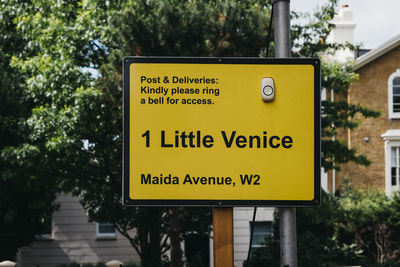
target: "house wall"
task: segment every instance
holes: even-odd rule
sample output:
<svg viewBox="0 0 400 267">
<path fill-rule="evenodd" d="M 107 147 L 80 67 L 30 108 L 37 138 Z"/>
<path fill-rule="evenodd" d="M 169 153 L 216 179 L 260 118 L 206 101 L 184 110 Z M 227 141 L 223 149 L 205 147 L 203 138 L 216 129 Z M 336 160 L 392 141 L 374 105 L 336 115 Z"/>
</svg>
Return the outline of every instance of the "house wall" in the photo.
<svg viewBox="0 0 400 267">
<path fill-rule="evenodd" d="M 134 262 L 138 263 L 140 259 L 136 252 L 125 237 L 118 234 L 115 239 L 99 239 L 96 235 L 96 223 L 89 223 L 87 215 L 77 199 L 68 194 L 63 194 L 58 197 L 57 201 L 60 205 L 60 209 L 53 214 L 52 233 L 50 238 L 43 239 L 33 243 L 30 247 L 23 247 L 19 254 L 18 266 L 29 266 L 52 267 L 61 264 L 74 262 L 81 263 L 90 263 L 105 262 L 116 259 L 125 262 Z M 234 262 L 236 267 L 241 267 L 244 260 L 246 260 L 248 251 L 250 234 L 250 223 L 252 220 L 254 208 L 239 207 L 234 209 Z M 274 208 L 258 208 L 257 212 L 256 221 L 273 221 L 273 216 Z M 213 248 L 211 239 L 210 246 L 210 266 L 213 266 Z"/>
<path fill-rule="evenodd" d="M 400 68 L 400 47 L 397 47 L 384 55 L 361 68 L 356 71 L 359 75 L 359 81 L 353 84 L 349 89 L 349 102 L 355 104 L 360 103 L 360 104 L 381 112 L 380 118 L 368 118 L 370 119 L 358 118 L 363 122 L 355 129 L 347 132 L 345 140 L 348 142 L 349 147 L 357 149 L 361 154 L 366 155 L 372 162 L 369 167 L 364 167 L 353 164 L 347 164 L 342 167 L 342 171 L 338 172 L 336 178 L 336 185 L 341 185 L 344 176 L 351 178 L 352 184 L 357 187 L 361 188 L 374 187 L 384 191 L 385 189 L 385 155 L 384 142 L 381 135 L 389 129 L 400 129 L 400 119 L 395 119 L 389 120 L 388 115 L 388 90 L 387 83 L 390 75 Z M 368 143 L 363 139 L 368 136 Z"/>
<path fill-rule="evenodd" d="M 250 223 L 253 217 L 254 208 L 242 207 L 237 207 L 233 209 L 233 213 L 234 241 L 234 267 L 243 267 L 243 261 L 247 259 L 248 250 L 249 246 L 250 238 Z M 257 208 L 256 221 L 273 221 L 274 208 Z"/>
<path fill-rule="evenodd" d="M 64 194 L 59 196 L 57 201 L 60 205 L 60 209 L 54 213 L 52 227 L 52 237 L 35 242 L 29 247 L 24 247 L 19 256 L 20 261 L 18 266 L 29 266 L 52 267 L 58 264 L 74 262 L 81 263 L 87 263 L 106 262 L 115 259 L 124 262 L 139 262 L 140 260 L 138 255 L 126 238 L 118 234 L 115 239 L 100 239 L 96 237 L 96 223 L 89 223 L 87 215 L 77 199 L 68 194 Z"/>
</svg>

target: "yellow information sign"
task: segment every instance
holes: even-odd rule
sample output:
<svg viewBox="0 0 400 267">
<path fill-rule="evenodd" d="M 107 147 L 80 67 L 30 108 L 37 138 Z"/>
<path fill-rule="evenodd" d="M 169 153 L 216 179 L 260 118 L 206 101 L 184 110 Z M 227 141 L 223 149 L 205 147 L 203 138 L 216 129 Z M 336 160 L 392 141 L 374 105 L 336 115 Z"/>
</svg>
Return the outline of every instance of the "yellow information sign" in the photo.
<svg viewBox="0 0 400 267">
<path fill-rule="evenodd" d="M 319 204 L 320 192 L 320 62 L 315 59 L 208 58 L 173 58 L 129 57 L 124 59 L 124 158 L 123 162 L 124 186 L 124 205 L 185 205 L 274 206 L 310 206 Z"/>
</svg>

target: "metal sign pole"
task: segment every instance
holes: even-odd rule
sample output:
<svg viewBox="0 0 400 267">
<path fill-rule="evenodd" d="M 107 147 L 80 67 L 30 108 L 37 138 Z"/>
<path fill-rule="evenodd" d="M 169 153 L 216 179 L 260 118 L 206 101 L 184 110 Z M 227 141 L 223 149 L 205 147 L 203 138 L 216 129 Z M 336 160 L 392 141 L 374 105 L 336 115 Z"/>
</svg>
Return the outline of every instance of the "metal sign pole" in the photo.
<svg viewBox="0 0 400 267">
<path fill-rule="evenodd" d="M 280 248 L 281 266 L 286 267 L 297 267 L 297 249 L 296 226 L 296 208 L 279 208 L 280 226 Z M 280 58 L 286 58 L 291 56 L 290 49 L 291 51 L 290 42 L 290 0 L 273 0 L 274 18 L 274 28 L 275 50 L 275 57 Z"/>
</svg>

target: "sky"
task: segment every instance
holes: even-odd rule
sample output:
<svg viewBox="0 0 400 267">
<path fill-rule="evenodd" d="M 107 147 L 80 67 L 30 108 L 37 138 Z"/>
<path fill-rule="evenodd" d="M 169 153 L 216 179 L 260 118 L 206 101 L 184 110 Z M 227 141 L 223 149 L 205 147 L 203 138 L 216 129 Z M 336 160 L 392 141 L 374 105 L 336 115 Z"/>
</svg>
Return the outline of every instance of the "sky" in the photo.
<svg viewBox="0 0 400 267">
<path fill-rule="evenodd" d="M 400 0 L 339 0 L 339 7 L 345 4 L 349 5 L 353 12 L 353 18 L 356 24 L 355 32 L 355 36 L 354 36 L 356 44 L 361 44 L 361 48 L 371 49 L 375 48 L 400 33 L 400 21 L 399 16 L 400 4 Z M 296 11 L 311 12 L 328 1 L 325 0 L 290 0 L 290 9 Z"/>
</svg>

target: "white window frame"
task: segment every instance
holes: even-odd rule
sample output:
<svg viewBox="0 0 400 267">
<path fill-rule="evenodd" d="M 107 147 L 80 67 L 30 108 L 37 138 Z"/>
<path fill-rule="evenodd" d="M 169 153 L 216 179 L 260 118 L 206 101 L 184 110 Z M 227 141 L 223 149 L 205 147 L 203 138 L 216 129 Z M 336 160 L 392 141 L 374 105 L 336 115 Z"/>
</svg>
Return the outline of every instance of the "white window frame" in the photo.
<svg viewBox="0 0 400 267">
<path fill-rule="evenodd" d="M 386 195 L 390 197 L 394 191 L 398 190 L 399 189 L 399 185 L 395 186 L 392 186 L 391 163 L 391 152 L 392 148 L 399 147 L 400 149 L 400 130 L 387 130 L 382 136 L 382 137 L 385 142 L 385 189 Z"/>
<path fill-rule="evenodd" d="M 399 189 L 399 176 L 400 164 L 399 159 L 400 145 L 398 146 L 392 146 L 391 149 L 391 153 L 394 149 L 396 156 L 396 162 L 394 167 L 392 163 L 391 165 L 391 190 L 392 192 L 400 190 Z M 393 185 L 393 179 L 392 168 L 395 167 L 396 169 L 395 185 Z M 392 152 L 391 155 L 392 157 Z M 392 159 L 391 160 L 392 162 Z"/>
<path fill-rule="evenodd" d="M 101 224 L 109 224 L 111 223 L 98 223 L 97 221 L 96 226 L 96 237 L 99 239 L 116 239 L 117 237 L 115 228 L 114 227 L 114 231 L 113 233 L 109 232 L 110 233 L 100 233 L 99 229 L 100 225 Z"/>
<path fill-rule="evenodd" d="M 388 113 L 389 119 L 400 119 L 400 112 L 394 112 L 393 107 L 393 80 L 396 78 L 400 78 L 400 69 L 397 69 L 396 72 L 393 73 L 389 76 L 388 81 Z"/>
</svg>

